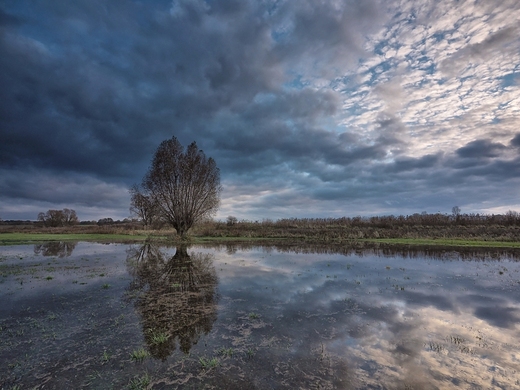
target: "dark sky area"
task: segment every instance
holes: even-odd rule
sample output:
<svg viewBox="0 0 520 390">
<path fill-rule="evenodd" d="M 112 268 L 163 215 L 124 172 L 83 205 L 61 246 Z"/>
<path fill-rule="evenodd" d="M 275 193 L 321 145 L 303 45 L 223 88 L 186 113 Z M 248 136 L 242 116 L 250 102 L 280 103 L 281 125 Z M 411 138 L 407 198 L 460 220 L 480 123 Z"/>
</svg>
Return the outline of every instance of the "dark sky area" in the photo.
<svg viewBox="0 0 520 390">
<path fill-rule="evenodd" d="M 520 208 L 520 1 L 495 1 L 289 0 L 198 0 L 148 1 L 112 0 L 43 1 L 1 0 L 0 5 L 0 219 L 35 219 L 40 210 L 74 208 L 82 221 L 107 217 L 122 219 L 129 216 L 129 186 L 140 182 L 160 141 L 176 136 L 185 145 L 195 140 L 208 156 L 214 157 L 221 171 L 223 190 L 219 219 L 232 215 L 240 219 L 262 220 L 289 217 L 330 217 L 383 214 L 410 214 L 423 211 L 449 213 L 456 204 L 463 212 L 500 213 Z"/>
</svg>

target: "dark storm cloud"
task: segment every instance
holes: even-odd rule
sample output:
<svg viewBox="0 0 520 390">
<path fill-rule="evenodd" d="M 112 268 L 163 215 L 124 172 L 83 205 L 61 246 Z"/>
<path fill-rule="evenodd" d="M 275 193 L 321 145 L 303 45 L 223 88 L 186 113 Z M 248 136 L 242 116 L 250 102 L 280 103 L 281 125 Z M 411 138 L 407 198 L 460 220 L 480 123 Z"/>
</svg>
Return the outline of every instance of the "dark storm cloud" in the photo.
<svg viewBox="0 0 520 390">
<path fill-rule="evenodd" d="M 239 207 L 265 212 L 272 206 L 299 214 L 306 204 L 313 203 L 317 214 L 341 213 L 341 204 L 317 206 L 317 201 L 357 201 L 361 211 L 375 209 L 401 202 L 414 207 L 448 201 L 454 183 L 473 185 L 477 179 L 491 177 L 512 179 L 519 160 L 511 154 L 520 144 L 518 135 L 508 145 L 481 139 L 450 152 L 413 153 L 409 134 L 411 125 L 398 112 L 403 90 L 396 82 L 377 89 L 391 105 L 384 107 L 357 101 L 362 126 L 346 125 L 345 97 L 371 96 L 371 84 L 396 61 L 389 59 L 366 66 L 371 72 L 358 72 L 362 60 L 372 61 L 389 43 L 372 50 L 373 35 L 392 19 L 387 3 L 378 1 L 288 1 L 188 0 L 141 2 L 122 0 L 108 2 L 83 0 L 72 2 L 13 2 L 0 4 L 0 169 L 8 173 L 0 182 L 4 205 L 19 198 L 52 204 L 52 193 L 35 177 L 56 178 L 62 189 L 55 201 L 86 204 L 102 208 L 93 191 L 76 183 L 84 182 L 109 194 L 104 204 L 112 209 L 116 197 L 121 202 L 120 215 L 126 217 L 128 197 L 125 188 L 141 179 L 159 142 L 174 135 L 185 145 L 195 140 L 200 148 L 217 160 L 225 187 L 233 190 L 222 204 L 230 209 L 238 206 L 233 198 L 237 194 L 253 200 Z M 516 30 L 514 26 L 496 31 L 476 44 L 470 45 L 446 60 L 457 63 L 467 58 L 488 58 L 498 50 L 510 50 Z M 359 92 L 342 89 L 341 82 L 347 73 L 364 77 L 371 73 Z M 456 191 L 465 196 L 475 189 L 458 187 Z M 370 120 L 362 116 L 364 109 L 374 113 Z M 23 178 L 26 183 L 12 183 L 15 177 Z M 124 191 L 114 198 L 112 191 Z"/>
<path fill-rule="evenodd" d="M 511 141 L 511 145 L 515 147 L 520 147 L 520 133 L 518 133 Z"/>
<path fill-rule="evenodd" d="M 435 167 L 440 161 L 442 156 L 441 154 L 436 154 L 434 155 L 427 155 L 417 158 L 402 158 L 396 159 L 395 163 L 387 167 L 387 171 L 400 172 L 410 171 L 418 169 L 422 170 Z"/>
<path fill-rule="evenodd" d="M 0 7 L 0 27 L 9 26 L 17 26 L 21 24 L 22 22 L 21 18 L 18 17 L 6 12 L 2 9 Z"/>
<path fill-rule="evenodd" d="M 459 148 L 456 152 L 460 157 L 465 158 L 478 158 L 476 159 L 487 158 L 498 157 L 503 150 L 507 147 L 499 143 L 494 143 L 488 140 L 477 140 L 469 143 L 463 147 Z"/>
<path fill-rule="evenodd" d="M 476 309 L 474 315 L 480 318 L 495 326 L 503 328 L 514 328 L 520 319 L 520 317 L 518 309 L 514 307 L 483 306 Z"/>
</svg>

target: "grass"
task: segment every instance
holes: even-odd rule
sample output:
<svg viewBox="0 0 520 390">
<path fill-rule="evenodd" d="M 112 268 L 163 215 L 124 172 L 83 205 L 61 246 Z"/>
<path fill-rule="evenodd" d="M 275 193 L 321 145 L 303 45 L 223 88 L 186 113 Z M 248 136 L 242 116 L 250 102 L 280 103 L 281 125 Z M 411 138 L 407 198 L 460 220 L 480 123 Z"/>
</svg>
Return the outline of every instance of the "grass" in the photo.
<svg viewBox="0 0 520 390">
<path fill-rule="evenodd" d="M 102 364 L 103 364 L 107 363 L 110 359 L 111 358 L 111 354 L 110 354 L 105 350 L 103 353 L 103 354 L 101 358 Z"/>
<path fill-rule="evenodd" d="M 150 376 L 146 373 L 141 377 L 137 376 L 130 380 L 128 387 L 131 390 L 143 390 L 147 388 L 151 381 L 151 380 Z"/>
<path fill-rule="evenodd" d="M 149 329 L 149 331 L 151 334 L 151 342 L 153 345 L 157 345 L 165 343 L 169 338 L 169 337 L 166 333 L 162 332 L 155 332 L 151 329 Z"/>
<path fill-rule="evenodd" d="M 131 358 L 133 361 L 140 362 L 142 361 L 149 356 L 149 352 L 147 351 L 143 348 L 138 348 L 140 349 L 134 350 L 131 354 Z"/>
<path fill-rule="evenodd" d="M 202 369 L 206 370 L 209 369 L 217 367 L 219 364 L 219 360 L 216 358 L 206 359 L 208 358 L 201 357 L 200 359 L 199 357 L 199 362 L 201 365 Z"/>
<path fill-rule="evenodd" d="M 252 312 L 248 314 L 249 319 L 253 320 L 254 319 L 258 319 L 259 317 L 260 316 L 256 313 Z"/>
<path fill-rule="evenodd" d="M 358 241 L 365 242 L 382 243 L 400 245 L 425 245 L 442 246 L 465 247 L 475 247 L 498 248 L 520 248 L 520 242 L 498 241 L 469 240 L 467 239 L 423 239 L 401 238 L 397 238 L 393 239 L 364 239 Z"/>
<path fill-rule="evenodd" d="M 102 234 L 80 233 L 59 233 L 55 234 L 49 233 L 2 233 L 0 236 L 0 245 L 11 245 L 33 243 L 52 241 L 108 241 L 113 242 L 120 241 L 118 242 L 131 241 L 143 241 L 147 239 L 147 236 L 143 235 L 113 234 Z"/>
<path fill-rule="evenodd" d="M 37 243 L 52 241 L 83 241 L 106 242 L 126 242 L 145 241 L 151 237 L 143 233 L 133 235 L 129 234 L 77 233 L 17 233 L 4 233 L 0 234 L 0 245 L 11 245 Z M 429 238 L 366 238 L 362 239 L 347 240 L 350 244 L 361 243 L 379 243 L 399 245 L 417 245 L 461 247 L 509 248 L 520 248 L 520 241 L 476 240 L 461 238 L 448 239 L 440 238 L 435 239 Z M 190 242 L 194 244 L 199 243 L 220 242 L 224 243 L 241 242 L 277 242 L 290 241 L 293 243 L 306 242 L 305 235 L 301 237 L 285 237 L 281 236 L 277 237 L 259 236 L 254 237 L 206 236 L 194 236 L 190 237 Z M 331 243 L 328 239 L 326 234 L 322 237 L 312 239 L 315 241 L 325 243 Z M 161 241 L 172 237 L 166 235 L 152 235 L 153 239 Z"/>
<path fill-rule="evenodd" d="M 233 357 L 234 353 L 234 352 L 233 348 L 220 348 L 218 351 L 219 354 L 225 357 Z"/>
</svg>

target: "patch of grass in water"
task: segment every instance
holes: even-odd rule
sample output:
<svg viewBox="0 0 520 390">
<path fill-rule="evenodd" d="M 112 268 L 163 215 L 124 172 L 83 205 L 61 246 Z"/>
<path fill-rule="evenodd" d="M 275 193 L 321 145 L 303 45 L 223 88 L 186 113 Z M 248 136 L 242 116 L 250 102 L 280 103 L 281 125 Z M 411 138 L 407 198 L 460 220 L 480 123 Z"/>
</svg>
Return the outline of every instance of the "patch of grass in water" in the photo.
<svg viewBox="0 0 520 390">
<path fill-rule="evenodd" d="M 143 348 L 139 348 L 139 349 L 132 351 L 131 355 L 131 359 L 134 361 L 138 362 L 142 362 L 143 360 L 149 356 L 149 352 L 147 351 Z"/>
<path fill-rule="evenodd" d="M 154 332 L 152 329 L 148 329 L 148 332 L 151 333 L 151 342 L 153 345 L 157 345 L 165 343 L 169 338 L 169 337 L 166 333 L 162 332 Z"/>
<path fill-rule="evenodd" d="M 109 354 L 105 349 L 101 358 L 101 360 L 102 364 L 103 364 L 107 363 L 110 359 L 111 358 L 111 354 Z"/>
<path fill-rule="evenodd" d="M 209 369 L 217 367 L 219 365 L 219 361 L 217 358 L 213 358 L 209 359 L 202 357 L 199 358 L 199 362 L 201 365 L 202 369 L 206 370 Z"/>
<path fill-rule="evenodd" d="M 142 376 L 136 376 L 132 379 L 130 381 L 128 387 L 128 389 L 133 390 L 143 390 L 147 388 L 151 381 L 151 379 L 147 372 Z"/>
<path fill-rule="evenodd" d="M 225 357 L 233 357 L 234 352 L 233 348 L 220 348 L 217 352 L 221 355 Z"/>
</svg>

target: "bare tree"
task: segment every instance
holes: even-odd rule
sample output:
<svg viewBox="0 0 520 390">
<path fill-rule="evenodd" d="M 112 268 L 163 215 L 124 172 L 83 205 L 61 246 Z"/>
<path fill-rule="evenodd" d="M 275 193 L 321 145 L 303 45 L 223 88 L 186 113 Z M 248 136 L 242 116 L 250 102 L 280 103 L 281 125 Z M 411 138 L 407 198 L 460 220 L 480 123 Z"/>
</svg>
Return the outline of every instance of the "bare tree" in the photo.
<svg viewBox="0 0 520 390">
<path fill-rule="evenodd" d="M 78 224 L 79 220 L 76 214 L 75 210 L 64 208 L 62 211 L 64 220 L 64 224 L 69 226 Z"/>
<path fill-rule="evenodd" d="M 453 206 L 452 209 L 452 213 L 454 217 L 458 217 L 460 215 L 461 211 L 460 207 L 458 206 Z"/>
<path fill-rule="evenodd" d="M 199 150 L 195 142 L 191 143 L 185 150 L 175 136 L 170 139 L 163 141 L 156 151 L 150 168 L 142 181 L 143 195 L 148 197 L 157 209 L 157 216 L 175 228 L 180 237 L 185 237 L 189 229 L 197 223 L 215 214 L 220 202 L 220 194 L 222 189 L 220 185 L 220 172 L 213 158 L 207 158 L 202 150 Z"/>
<path fill-rule="evenodd" d="M 227 217 L 226 222 L 227 226 L 233 226 L 237 224 L 238 220 L 235 216 L 231 216 L 231 215 Z"/>
<path fill-rule="evenodd" d="M 157 208 L 155 203 L 154 203 L 149 195 L 144 195 L 142 189 L 137 185 L 131 186 L 130 193 L 131 199 L 130 212 L 142 221 L 145 226 L 151 226 L 157 217 Z"/>
<path fill-rule="evenodd" d="M 40 212 L 37 217 L 37 221 L 43 222 L 44 225 L 49 227 L 70 226 L 79 223 L 75 210 L 64 208 L 66 209 L 60 210 L 48 210 L 46 213 Z"/>
</svg>

